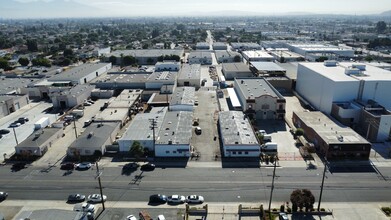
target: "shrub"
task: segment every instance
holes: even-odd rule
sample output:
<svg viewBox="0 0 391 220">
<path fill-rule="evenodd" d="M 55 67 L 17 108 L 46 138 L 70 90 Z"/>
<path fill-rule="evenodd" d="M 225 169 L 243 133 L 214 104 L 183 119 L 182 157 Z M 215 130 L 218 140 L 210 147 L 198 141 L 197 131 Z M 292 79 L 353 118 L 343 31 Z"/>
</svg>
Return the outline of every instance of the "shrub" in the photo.
<svg viewBox="0 0 391 220">
<path fill-rule="evenodd" d="M 280 207 L 280 212 L 284 212 L 285 208 L 284 204 L 283 206 L 282 204 Z"/>
<path fill-rule="evenodd" d="M 326 210 L 323 208 L 321 208 L 320 211 L 324 212 Z"/>
<path fill-rule="evenodd" d="M 278 210 L 275 208 L 273 208 L 272 211 L 275 212 Z"/>
<path fill-rule="evenodd" d="M 289 213 L 293 212 L 292 211 L 292 210 L 289 206 L 287 209 L 288 214 Z"/>
</svg>

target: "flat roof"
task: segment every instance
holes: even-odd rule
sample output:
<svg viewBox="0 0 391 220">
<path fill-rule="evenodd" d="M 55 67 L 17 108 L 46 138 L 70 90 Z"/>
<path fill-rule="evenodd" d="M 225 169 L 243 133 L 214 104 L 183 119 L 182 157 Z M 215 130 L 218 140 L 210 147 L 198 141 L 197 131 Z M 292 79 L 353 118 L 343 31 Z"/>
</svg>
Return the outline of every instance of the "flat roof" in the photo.
<svg viewBox="0 0 391 220">
<path fill-rule="evenodd" d="M 220 50 L 216 50 L 218 51 L 215 51 L 215 55 L 217 59 L 223 58 L 226 57 L 230 58 L 231 57 L 240 56 L 241 58 L 241 54 L 235 51 Z"/>
<path fill-rule="evenodd" d="M 148 104 L 152 105 L 161 104 L 168 105 L 169 101 L 170 102 L 172 94 L 161 94 L 157 92 L 154 92 L 149 99 L 147 103 Z"/>
<path fill-rule="evenodd" d="M 153 140 L 153 132 L 150 127 L 151 125 L 150 119 L 155 119 L 156 121 L 156 126 L 155 130 L 156 138 L 159 131 L 165 115 L 167 111 L 167 107 L 153 107 L 150 113 L 145 113 L 137 114 L 132 120 L 129 126 L 126 130 L 125 132 L 120 139 L 123 140 Z"/>
<path fill-rule="evenodd" d="M 11 93 L 21 88 L 27 87 L 27 85 L 41 81 L 43 79 L 27 78 L 12 78 L 0 77 L 0 95 Z"/>
<path fill-rule="evenodd" d="M 130 73 L 124 73 L 116 74 L 118 73 L 108 74 L 104 74 L 99 77 L 91 82 L 92 83 L 141 83 L 146 82 L 151 73 L 134 73 L 128 72 Z"/>
<path fill-rule="evenodd" d="M 121 106 L 116 108 L 114 107 L 107 108 L 97 114 L 94 120 L 94 121 L 98 122 L 105 121 L 114 121 L 123 122 L 126 117 L 127 119 L 127 117 L 129 113 L 129 109 Z M 113 102 L 115 102 L 114 100 Z"/>
<path fill-rule="evenodd" d="M 212 58 L 211 51 L 191 51 L 189 54 L 188 59 L 195 58 Z"/>
<path fill-rule="evenodd" d="M 237 85 L 237 89 L 236 86 L 235 89 L 236 91 L 240 91 L 243 95 L 245 98 L 251 97 L 253 98 L 262 96 L 263 95 L 269 95 L 273 97 L 275 97 L 279 99 L 284 99 L 284 97 L 276 90 L 270 84 L 266 79 L 262 78 L 255 78 L 251 77 L 253 78 L 235 78 L 235 86 Z"/>
<path fill-rule="evenodd" d="M 92 91 L 95 87 L 94 85 L 84 84 L 78 84 L 72 87 L 68 90 L 63 90 L 54 92 L 49 95 L 51 96 L 56 96 L 69 95 L 78 96 L 83 93 Z"/>
<path fill-rule="evenodd" d="M 252 51 L 243 51 L 242 53 L 247 57 L 251 59 L 252 58 L 275 58 L 266 51 L 258 50 L 254 50 Z"/>
<path fill-rule="evenodd" d="M 178 76 L 178 80 L 181 79 L 200 79 L 201 77 L 201 65 L 199 64 L 183 64 L 181 69 L 179 72 Z"/>
<path fill-rule="evenodd" d="M 282 72 L 286 72 L 286 70 L 277 64 L 273 62 L 257 62 L 253 61 L 249 63 L 259 71 L 268 71 L 275 72 L 277 71 Z"/>
<path fill-rule="evenodd" d="M 246 73 L 251 72 L 249 68 L 249 66 L 244 63 L 224 63 L 223 62 L 222 67 L 223 72 L 244 72 Z"/>
<path fill-rule="evenodd" d="M 255 43 L 249 43 L 243 42 L 245 43 L 238 42 L 234 42 L 230 44 L 232 45 L 231 46 L 236 49 L 239 48 L 243 47 L 246 48 L 261 48 L 261 46 L 259 44 Z"/>
<path fill-rule="evenodd" d="M 295 59 L 302 57 L 304 57 L 294 52 L 289 51 L 288 49 L 284 50 L 282 48 L 278 48 L 270 52 L 273 54 L 279 57 L 290 58 L 297 58 Z"/>
<path fill-rule="evenodd" d="M 172 145 L 179 144 L 189 144 L 192 136 L 192 127 L 193 113 L 186 111 L 179 111 L 175 112 L 167 112 L 156 140 L 156 144 L 174 144 Z"/>
<path fill-rule="evenodd" d="M 251 125 L 248 120 L 241 111 L 224 111 L 219 113 L 219 123 L 221 135 L 222 140 L 225 145 L 250 145 L 259 144 L 252 129 Z"/>
<path fill-rule="evenodd" d="M 87 127 L 83 133 L 68 147 L 69 149 L 74 148 L 90 148 L 94 149 L 99 148 L 104 145 L 107 140 L 111 135 L 117 127 L 119 124 L 119 122 L 104 122 L 100 123 L 93 123 Z M 89 133 L 94 134 L 90 137 L 89 138 Z"/>
<path fill-rule="evenodd" d="M 316 72 L 331 80 L 340 82 L 343 81 L 356 81 L 360 80 L 369 81 L 391 81 L 391 71 L 369 65 L 366 65 L 362 63 L 348 62 L 340 62 L 336 64 L 338 65 L 332 66 L 325 66 L 324 63 L 310 63 L 304 62 L 299 64 Z M 360 71 L 360 74 L 356 75 L 355 74 L 349 75 L 345 74 L 346 69 L 350 68 L 354 65 L 365 65 L 365 70 Z"/>
<path fill-rule="evenodd" d="M 182 56 L 183 52 L 183 49 L 148 49 L 144 50 L 119 50 L 113 51 L 109 54 L 105 56 L 108 57 L 113 56 L 117 57 L 121 57 L 121 53 L 124 56 L 132 56 L 136 58 L 139 57 L 156 57 L 168 55 L 175 55 Z"/>
<path fill-rule="evenodd" d="M 92 73 L 93 73 L 102 68 L 107 66 L 107 67 L 112 65 L 109 63 L 96 63 L 94 64 L 90 63 L 86 63 L 67 70 L 59 74 L 53 76 L 48 79 L 48 81 L 58 81 L 71 80 L 69 81 L 77 80 L 77 81 L 87 76 Z M 108 71 L 111 68 L 107 68 Z"/>
<path fill-rule="evenodd" d="M 235 108 L 241 107 L 241 105 L 236 93 L 234 89 L 235 88 L 227 88 L 228 94 L 231 101 L 232 106 Z"/>
<path fill-rule="evenodd" d="M 194 104 L 195 94 L 195 88 L 193 87 L 177 87 L 173 93 L 171 97 L 170 103 L 170 107 L 172 105 L 192 105 Z"/>
<path fill-rule="evenodd" d="M 127 90 L 123 90 L 109 105 L 108 108 L 130 108 L 140 96 L 143 91 L 144 90 L 139 89 L 129 90 L 125 89 Z"/>
<path fill-rule="evenodd" d="M 44 129 L 36 130 L 22 142 L 15 147 L 36 147 L 40 146 L 44 143 L 54 135 L 61 130 L 63 129 L 61 128 L 46 128 Z"/>
<path fill-rule="evenodd" d="M 169 82 L 171 83 L 176 81 L 177 74 L 178 74 L 177 72 L 163 71 L 161 72 L 155 72 L 150 75 L 147 80 L 147 82 Z"/>
<path fill-rule="evenodd" d="M 202 46 L 209 47 L 209 43 L 205 42 L 197 42 L 196 47 L 199 47 L 201 46 L 204 47 Z"/>
<path fill-rule="evenodd" d="M 362 137 L 349 127 L 337 124 L 321 112 L 317 111 L 312 112 L 294 112 L 300 119 L 302 121 L 309 127 L 316 131 L 316 132 L 326 143 L 331 144 L 347 144 L 352 143 L 356 144 L 358 143 L 371 144 L 367 140 Z"/>
</svg>

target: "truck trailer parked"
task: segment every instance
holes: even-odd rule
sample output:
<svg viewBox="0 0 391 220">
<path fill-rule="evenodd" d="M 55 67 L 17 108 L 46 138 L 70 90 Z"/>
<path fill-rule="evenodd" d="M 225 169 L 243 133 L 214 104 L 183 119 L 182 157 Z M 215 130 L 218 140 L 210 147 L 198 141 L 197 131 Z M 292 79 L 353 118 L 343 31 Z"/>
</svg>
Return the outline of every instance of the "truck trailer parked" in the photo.
<svg viewBox="0 0 391 220">
<path fill-rule="evenodd" d="M 44 117 L 40 119 L 34 124 L 34 129 L 36 130 L 41 129 L 47 127 L 50 123 L 50 121 L 48 117 Z"/>
</svg>

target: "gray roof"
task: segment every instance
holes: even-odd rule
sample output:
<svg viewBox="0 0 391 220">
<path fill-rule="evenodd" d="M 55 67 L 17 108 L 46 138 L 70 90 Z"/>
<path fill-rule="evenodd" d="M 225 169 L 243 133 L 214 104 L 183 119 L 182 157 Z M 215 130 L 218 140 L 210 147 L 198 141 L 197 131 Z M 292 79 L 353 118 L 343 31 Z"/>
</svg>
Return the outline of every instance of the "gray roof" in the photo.
<svg viewBox="0 0 391 220">
<path fill-rule="evenodd" d="M 83 64 L 79 66 L 72 68 L 61 73 L 53 76 L 48 80 L 51 81 L 77 81 L 89 75 L 90 74 L 95 72 L 101 68 L 105 67 L 106 66 L 111 64 L 107 63 L 97 63 L 95 64 L 89 63 L 85 64 Z"/>
<path fill-rule="evenodd" d="M 286 72 L 286 70 L 277 64 L 273 62 L 250 62 L 251 65 L 255 67 L 258 71 L 277 71 Z"/>
<path fill-rule="evenodd" d="M 262 47 L 259 44 L 255 43 L 231 43 L 231 46 L 235 49 L 243 48 L 254 49 L 258 49 Z"/>
<path fill-rule="evenodd" d="M 245 97 L 253 97 L 251 98 L 259 97 L 263 95 L 269 95 L 273 97 L 275 97 L 279 99 L 285 99 L 268 81 L 263 78 L 235 78 L 235 82 L 236 82 L 235 86 L 238 85 L 238 87 L 235 87 L 236 92 L 240 91 L 243 95 Z"/>
<path fill-rule="evenodd" d="M 176 55 L 181 56 L 183 52 L 183 50 L 171 49 L 149 49 L 147 50 L 120 50 L 114 51 L 107 55 L 106 57 L 115 56 L 120 58 L 122 53 L 124 57 L 129 55 L 135 57 L 135 58 L 140 57 L 157 57 L 167 55 Z"/>
<path fill-rule="evenodd" d="M 128 72 L 130 73 L 126 73 L 116 74 L 118 73 L 112 74 L 105 74 L 93 81 L 92 83 L 122 83 L 141 82 L 146 82 L 151 73 L 136 73 Z"/>
<path fill-rule="evenodd" d="M 192 125 L 193 113 L 191 112 L 180 111 L 176 112 L 167 112 L 158 135 L 156 142 L 156 144 L 169 144 L 170 142 L 173 144 L 190 144 L 190 140 L 192 135 Z"/>
<path fill-rule="evenodd" d="M 216 58 L 219 59 L 225 57 L 229 57 L 227 58 L 232 57 L 239 56 L 241 57 L 240 53 L 239 53 L 235 51 L 234 51 L 219 50 L 215 51 Z"/>
<path fill-rule="evenodd" d="M 223 42 L 214 42 L 213 45 L 213 47 L 218 46 L 227 46 L 227 44 Z"/>
<path fill-rule="evenodd" d="M 195 94 L 195 88 L 193 87 L 177 87 L 174 93 L 172 94 L 170 102 L 170 106 L 173 105 L 192 105 L 194 104 Z"/>
<path fill-rule="evenodd" d="M 119 124 L 119 122 L 105 122 L 103 123 L 93 123 L 85 129 L 85 131 L 68 147 L 71 148 L 90 148 L 94 149 L 99 148 L 105 144 L 105 143 Z M 89 133 L 94 134 L 90 137 L 89 138 Z"/>
<path fill-rule="evenodd" d="M 243 112 L 239 111 L 224 111 L 219 113 L 219 124 L 221 133 L 221 137 L 223 141 L 224 145 L 251 145 L 258 144 L 257 140 L 250 124 L 247 118 L 245 118 Z"/>
<path fill-rule="evenodd" d="M 188 59 L 193 58 L 212 58 L 211 53 L 211 51 L 194 51 L 190 52 L 190 53 L 188 57 Z"/>
<path fill-rule="evenodd" d="M 209 47 L 209 43 L 205 42 L 198 42 L 196 45 L 196 47 L 201 47 L 199 46 L 204 47 Z"/>
<path fill-rule="evenodd" d="M 132 119 L 131 123 L 121 138 L 121 140 L 152 140 L 153 138 L 153 132 L 150 127 L 151 125 L 149 119 L 155 119 L 156 121 L 156 127 L 155 132 L 156 138 L 159 131 L 165 115 L 167 111 L 167 107 L 153 107 L 150 113 L 146 113 L 138 114 Z"/>
<path fill-rule="evenodd" d="M 176 81 L 177 73 L 178 72 L 174 72 L 165 71 L 161 72 L 155 72 L 151 74 L 147 80 L 147 82 L 167 82 L 167 84 L 171 84 Z"/>
<path fill-rule="evenodd" d="M 91 92 L 95 87 L 94 85 L 84 84 L 82 85 L 78 84 L 72 87 L 68 90 L 63 90 L 59 92 L 55 92 L 49 95 L 55 96 L 70 95 L 78 96 L 86 92 Z"/>
<path fill-rule="evenodd" d="M 15 219 L 37 219 L 35 220 L 44 219 L 59 219 L 78 220 L 83 219 L 83 216 L 86 214 L 82 212 L 77 212 L 72 210 L 52 209 L 44 209 L 42 210 L 22 211 L 23 212 L 19 213 Z"/>
<path fill-rule="evenodd" d="M 192 65 L 187 64 L 183 64 L 181 69 L 179 72 L 178 79 L 200 79 L 201 77 L 201 65 L 199 64 L 190 64 Z"/>
<path fill-rule="evenodd" d="M 316 131 L 316 132 L 326 143 L 331 144 L 336 144 L 334 143 L 341 144 L 371 144 L 367 140 L 362 137 L 349 127 L 339 125 L 333 121 L 321 112 L 316 111 L 314 112 L 294 112 L 300 119 L 302 121 L 309 127 Z"/>
<path fill-rule="evenodd" d="M 27 85 L 32 83 L 33 82 L 37 82 L 41 80 L 41 79 L 22 78 L 2 78 L 1 76 L 0 81 L 0 95 L 7 94 L 19 89 L 20 88 L 27 87 Z"/>
<path fill-rule="evenodd" d="M 33 132 L 30 136 L 18 145 L 16 146 L 19 147 L 29 147 L 40 146 L 44 143 L 54 135 L 61 130 L 63 129 L 61 128 L 44 128 L 46 129 L 41 129 Z"/>
<path fill-rule="evenodd" d="M 130 108 L 140 96 L 142 94 L 143 90 L 139 89 L 135 90 L 137 89 L 129 90 L 125 89 L 109 104 L 108 108 L 122 108 L 120 107 L 126 108 Z"/>
<path fill-rule="evenodd" d="M 243 63 L 224 63 L 223 62 L 222 67 L 223 72 L 247 72 L 245 73 L 251 72 L 248 65 L 247 65 Z"/>
</svg>

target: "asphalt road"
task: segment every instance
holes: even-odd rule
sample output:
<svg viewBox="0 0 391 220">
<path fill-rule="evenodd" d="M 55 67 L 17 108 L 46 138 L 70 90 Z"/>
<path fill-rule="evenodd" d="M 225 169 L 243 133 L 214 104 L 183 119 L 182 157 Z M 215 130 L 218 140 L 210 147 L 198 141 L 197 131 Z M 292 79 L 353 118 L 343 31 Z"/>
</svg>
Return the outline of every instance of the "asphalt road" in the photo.
<svg viewBox="0 0 391 220">
<path fill-rule="evenodd" d="M 122 175 L 119 167 L 103 168 L 102 181 L 103 191 L 110 201 L 143 201 L 147 202 L 149 195 L 159 193 L 168 195 L 175 194 L 199 194 L 204 196 L 207 202 L 267 202 L 269 199 L 273 168 L 234 168 L 230 169 L 212 168 L 157 168 L 152 172 L 142 172 L 138 170 L 128 175 Z M 10 166 L 1 166 L 0 171 L 0 191 L 5 191 L 9 193 L 9 199 L 34 200 L 65 200 L 69 194 L 74 193 L 90 194 L 99 192 L 98 181 L 94 178 L 96 170 L 76 171 L 69 175 L 64 175 L 65 172 L 56 167 L 50 169 L 31 166 L 18 172 L 10 172 Z M 327 173 L 322 201 L 329 202 L 383 202 L 390 201 L 391 183 L 391 168 L 384 168 L 378 170 L 382 173 L 370 172 L 361 173 L 357 172 L 341 172 Z M 318 200 L 322 175 L 322 169 L 312 170 L 306 170 L 302 168 L 278 168 L 276 172 L 275 188 L 272 201 L 289 201 L 289 196 L 293 189 L 304 188 L 310 189 Z"/>
</svg>

